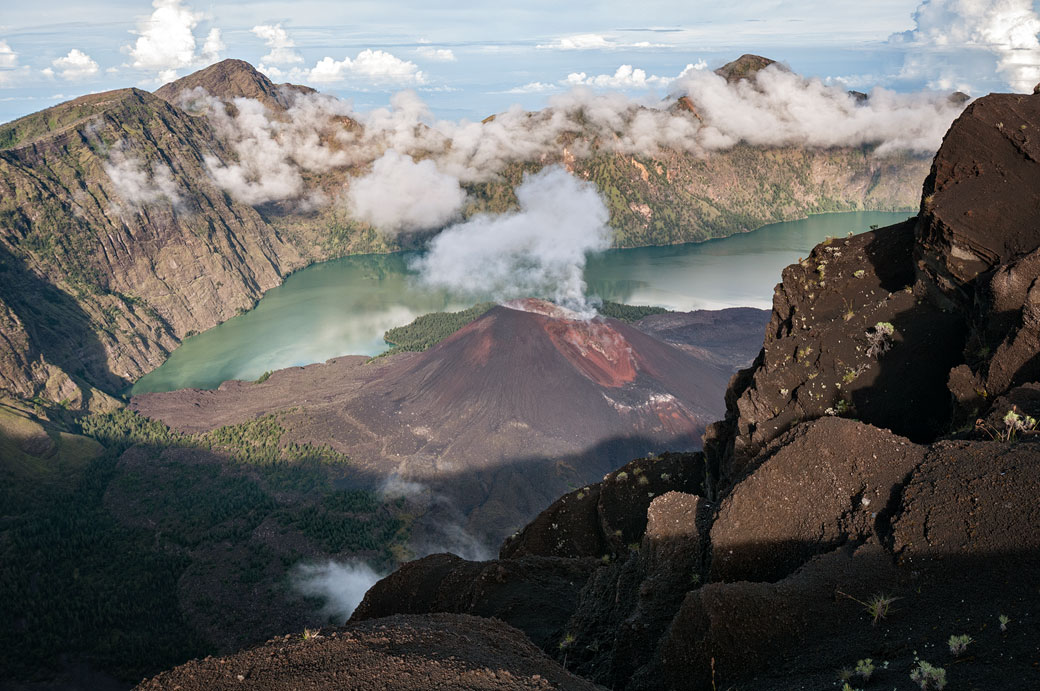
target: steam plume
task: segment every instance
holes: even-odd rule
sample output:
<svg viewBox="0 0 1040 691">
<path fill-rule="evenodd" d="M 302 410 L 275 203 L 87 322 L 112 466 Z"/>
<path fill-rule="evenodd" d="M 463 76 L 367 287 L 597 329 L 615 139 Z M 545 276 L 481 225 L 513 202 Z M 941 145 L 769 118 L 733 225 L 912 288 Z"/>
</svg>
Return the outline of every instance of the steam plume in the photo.
<svg viewBox="0 0 1040 691">
<path fill-rule="evenodd" d="M 604 250 L 610 246 L 611 232 L 607 225 L 608 211 L 595 186 L 572 176 L 562 167 L 554 166 L 527 177 L 516 190 L 520 210 L 496 216 L 481 215 L 446 229 L 430 242 L 429 251 L 413 264 L 426 284 L 474 295 L 491 293 L 497 300 L 531 295 L 550 295 L 563 306 L 589 316 L 594 313 L 586 302 L 583 272 L 588 253 Z"/>
</svg>

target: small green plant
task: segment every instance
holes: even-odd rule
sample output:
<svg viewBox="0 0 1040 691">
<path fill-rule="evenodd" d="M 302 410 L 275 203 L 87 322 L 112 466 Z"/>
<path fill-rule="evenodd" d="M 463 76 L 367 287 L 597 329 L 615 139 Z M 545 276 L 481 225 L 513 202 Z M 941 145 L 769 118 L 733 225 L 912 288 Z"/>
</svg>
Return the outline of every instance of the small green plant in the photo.
<svg viewBox="0 0 1040 691">
<path fill-rule="evenodd" d="M 855 674 L 861 677 L 865 682 L 869 680 L 875 669 L 872 659 L 868 658 L 866 659 L 862 659 L 857 662 L 855 669 Z"/>
<path fill-rule="evenodd" d="M 878 322 L 874 327 L 866 332 L 868 347 L 866 353 L 867 356 L 876 358 L 888 351 L 892 346 L 893 342 L 892 338 L 895 333 L 895 328 L 890 322 Z"/>
<path fill-rule="evenodd" d="M 865 602 L 845 593 L 841 591 L 836 592 L 863 606 L 866 612 L 871 616 L 872 624 L 876 626 L 879 622 L 887 617 L 891 612 L 893 603 L 901 598 L 888 594 L 879 593 L 873 596 Z"/>
<path fill-rule="evenodd" d="M 1001 435 L 1001 439 L 1007 441 L 1013 441 L 1020 432 L 1031 432 L 1036 430 L 1038 423 L 1036 419 L 1027 415 L 1020 414 L 1014 406 L 1003 418 L 1005 428 Z"/>
<path fill-rule="evenodd" d="M 306 627 L 302 635 L 303 640 L 311 640 L 323 637 L 319 634 L 320 630 L 312 630 Z"/>
<path fill-rule="evenodd" d="M 846 399 L 840 399 L 834 406 L 826 409 L 825 414 L 832 416 L 844 416 L 852 411 L 853 407 Z"/>
<path fill-rule="evenodd" d="M 854 670 L 848 667 L 844 667 L 838 671 L 838 680 L 848 686 L 848 684 L 855 675 Z"/>
<path fill-rule="evenodd" d="M 843 685 L 843 686 L 841 691 L 862 691 L 851 686 L 851 684 L 847 682 L 846 681 Z"/>
<path fill-rule="evenodd" d="M 615 480 L 619 482 L 625 482 L 628 478 L 628 473 L 624 471 L 619 471 L 615 476 Z"/>
<path fill-rule="evenodd" d="M 960 656 L 966 652 L 967 648 L 974 640 L 971 636 L 964 634 L 962 635 L 951 635 L 948 641 L 948 645 L 951 653 L 956 656 Z"/>
<path fill-rule="evenodd" d="M 567 633 L 558 645 L 561 650 L 569 647 L 575 642 L 576 638 L 573 633 Z"/>
<path fill-rule="evenodd" d="M 871 616 L 873 625 L 876 625 L 883 619 L 887 617 L 891 611 L 892 605 L 898 598 L 890 595 L 882 594 L 877 594 L 870 599 L 866 606 L 867 611 Z"/>
<path fill-rule="evenodd" d="M 1000 629 L 1003 633 L 1007 631 L 1007 626 L 1010 622 L 1010 618 L 1004 614 L 1000 614 L 998 618 Z"/>
<path fill-rule="evenodd" d="M 943 668 L 936 667 L 923 660 L 917 660 L 917 666 L 913 668 L 910 674 L 911 680 L 918 684 L 923 691 L 933 689 L 940 691 L 946 687 L 946 674 Z"/>
<path fill-rule="evenodd" d="M 861 269 L 860 270 L 856 270 L 852 275 L 856 278 L 862 278 L 865 274 L 865 270 Z"/>
</svg>

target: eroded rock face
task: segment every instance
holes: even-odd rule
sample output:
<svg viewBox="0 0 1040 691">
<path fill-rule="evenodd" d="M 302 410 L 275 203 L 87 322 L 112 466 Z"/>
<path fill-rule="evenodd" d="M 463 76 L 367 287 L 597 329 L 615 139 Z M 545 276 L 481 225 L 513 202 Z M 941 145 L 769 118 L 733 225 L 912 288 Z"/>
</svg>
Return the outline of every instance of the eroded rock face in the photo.
<svg viewBox="0 0 1040 691">
<path fill-rule="evenodd" d="M 965 560 L 975 560 L 986 581 L 972 586 L 984 590 L 1033 587 L 1040 543 L 1040 444 L 1035 441 L 1017 442 L 982 442 L 944 441 L 935 444 L 910 479 L 903 494 L 899 510 L 893 521 L 893 550 L 904 567 L 926 572 L 929 578 L 963 583 L 964 574 L 959 572 Z"/>
<path fill-rule="evenodd" d="M 703 582 L 708 530 L 714 506 L 701 496 L 672 491 L 655 498 L 648 507 L 646 531 L 638 547 L 595 572 L 582 592 L 576 612 L 567 624 L 560 645 L 566 655 L 568 669 L 611 688 L 625 688 L 634 673 L 647 664 L 649 653 L 669 624 L 686 593 Z"/>
<path fill-rule="evenodd" d="M 28 341 L 18 349 L 22 362 L 5 362 L 0 385 L 25 397 L 40 395 L 60 402 L 48 381 L 58 369 L 82 391 L 67 398 L 86 401 L 92 388 L 115 393 L 160 364 L 186 334 L 211 327 L 252 306 L 264 291 L 280 283 L 280 277 L 308 260 L 252 208 L 232 200 L 209 179 L 203 156 L 232 157 L 203 118 L 193 118 L 159 98 L 134 88 L 87 96 L 6 125 L 4 134 L 14 142 L 0 154 L 0 301 L 27 327 Z M 167 180 L 161 196 L 133 184 L 134 172 Z"/>
<path fill-rule="evenodd" d="M 574 612 L 578 594 L 592 572 L 601 565 L 599 561 L 533 557 L 485 562 L 469 562 L 451 554 L 436 554 L 408 563 L 370 589 L 349 621 L 356 622 L 393 615 L 438 612 L 469 614 L 502 620 L 521 630 L 537 645 L 548 651 L 559 638 L 564 624 Z"/>
<path fill-rule="evenodd" d="M 138 690 L 220 691 L 225 689 L 304 690 L 347 688 L 359 691 L 448 689 L 487 690 L 556 689 L 590 691 L 600 688 L 571 674 L 532 645 L 522 633 L 500 621 L 464 615 L 435 614 L 420 616 L 397 616 L 336 629 L 328 629 L 307 637 L 298 633 L 271 640 L 264 645 L 226 657 L 193 661 L 140 683 Z"/>
<path fill-rule="evenodd" d="M 1040 177 L 1040 99 L 1014 94 L 993 94 L 972 103 L 953 124 L 934 160 L 931 173 L 925 183 L 915 251 L 919 268 L 943 295 L 963 304 L 971 291 L 966 284 L 997 266 L 1011 262 L 1037 249 L 1040 244 L 1040 228 L 1036 222 L 1040 200 L 1040 188 L 1035 183 Z"/>
<path fill-rule="evenodd" d="M 965 328 L 963 315 L 944 311 L 926 299 L 926 290 L 916 282 L 912 263 L 913 221 L 818 245 L 805 260 L 784 270 L 783 281 L 778 287 L 762 353 L 752 367 L 732 380 L 727 395 L 727 420 L 709 429 L 704 443 L 721 489 L 738 480 L 767 445 L 796 424 L 828 415 L 845 415 L 894 431 L 915 441 L 929 441 L 946 428 L 949 414 L 948 370 L 961 360 Z"/>
<path fill-rule="evenodd" d="M 896 570 L 882 548 L 873 543 L 856 549 L 842 548 L 815 557 L 794 574 L 776 584 L 756 582 L 711 583 L 687 595 L 661 642 L 657 663 L 641 676 L 645 682 L 652 675 L 660 674 L 665 682 L 658 688 L 703 690 L 730 687 L 760 676 L 802 650 L 811 649 L 829 638 L 863 637 L 861 609 L 854 600 L 838 596 L 836 590 L 867 598 L 871 593 L 892 588 L 898 580 Z M 650 682 L 644 688 L 655 688 Z"/>
<path fill-rule="evenodd" d="M 857 543 L 872 537 L 880 539 L 888 532 L 887 515 L 905 479 L 924 457 L 926 449 L 889 432 L 861 423 L 833 417 L 803 424 L 778 439 L 764 453 L 755 472 L 734 487 L 721 504 L 711 531 L 711 582 L 755 581 L 772 583 L 791 573 L 813 556 L 850 542 Z"/>
<path fill-rule="evenodd" d="M 274 112 L 284 111 L 291 106 L 295 95 L 317 93 L 313 88 L 294 84 L 275 84 L 265 75 L 256 70 L 253 66 L 242 60 L 227 59 L 162 86 L 154 92 L 156 96 L 176 106 L 180 106 L 182 97 L 196 89 L 203 89 L 207 93 L 228 102 L 236 98 L 255 99 Z"/>
<path fill-rule="evenodd" d="M 666 453 L 652 458 L 638 459 L 607 475 L 602 482 L 591 484 L 561 497 L 520 531 L 503 542 L 500 556 L 504 559 L 532 555 L 580 558 L 585 557 L 599 558 L 628 553 L 630 545 L 640 542 L 646 531 L 648 516 L 647 511 L 657 496 L 673 491 L 695 494 L 702 493 L 706 476 L 703 453 L 685 454 Z"/>
</svg>

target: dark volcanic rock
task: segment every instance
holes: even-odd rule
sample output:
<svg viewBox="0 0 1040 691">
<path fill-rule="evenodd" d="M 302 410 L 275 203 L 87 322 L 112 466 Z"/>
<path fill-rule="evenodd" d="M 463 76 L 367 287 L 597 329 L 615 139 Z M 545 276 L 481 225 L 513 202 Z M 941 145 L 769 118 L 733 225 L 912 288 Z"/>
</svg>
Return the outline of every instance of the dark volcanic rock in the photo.
<svg viewBox="0 0 1040 691">
<path fill-rule="evenodd" d="M 1037 222 L 1040 205 L 1040 187 L 1035 183 L 1040 177 L 1040 99 L 1012 94 L 994 94 L 972 103 L 953 124 L 933 162 L 932 170 L 924 186 L 920 221 L 917 228 L 919 242 L 915 250 L 921 269 L 941 291 L 951 297 L 964 292 L 967 283 L 998 265 L 1013 261 L 1037 249 L 1040 244 L 1040 227 Z"/>
<path fill-rule="evenodd" d="M 226 657 L 192 661 L 141 683 L 137 688 L 143 690 L 219 691 L 226 689 L 290 690 L 347 689 L 358 691 L 450 689 L 485 690 L 555 689 L 592 691 L 598 687 L 565 671 L 531 644 L 522 633 L 502 622 L 463 615 L 436 614 L 423 616 L 400 616 L 328 630 L 306 637 L 299 634 L 271 640 L 267 644 Z"/>
<path fill-rule="evenodd" d="M 711 532 L 712 555 L 710 581 L 778 581 L 815 555 L 851 541 L 858 542 L 887 533 L 887 513 L 894 494 L 925 455 L 925 449 L 886 431 L 857 422 L 836 418 L 828 418 L 801 425 L 777 440 L 767 450 L 755 471 L 736 486 L 722 502 Z"/>
<path fill-rule="evenodd" d="M 540 514 L 523 529 L 506 540 L 499 555 L 504 559 L 532 555 L 570 557 L 602 557 L 612 554 L 627 553 L 629 546 L 643 538 L 647 523 L 647 511 L 653 499 L 665 492 L 676 491 L 698 494 L 703 492 L 705 477 L 704 454 L 677 454 L 667 453 L 658 457 L 638 459 L 607 475 L 602 482 L 592 484 L 563 496 Z"/>
<path fill-rule="evenodd" d="M 949 386 L 959 405 L 960 421 L 970 423 L 992 398 L 1005 392 L 1011 387 L 1040 378 L 1040 284 L 1036 281 L 1040 273 L 1040 251 L 1035 251 L 1021 259 L 1002 266 L 986 275 L 978 287 L 971 307 L 973 320 L 969 340 L 965 348 L 966 363 L 957 367 L 951 372 Z"/>
<path fill-rule="evenodd" d="M 1014 587 L 1035 589 L 1037 558 L 1040 550 L 1040 443 L 964 442 L 937 442 L 906 485 L 898 514 L 893 519 L 893 548 L 904 567 L 927 571 L 931 580 L 951 580 L 962 585 L 966 576 L 961 570 L 964 560 L 976 560 L 981 580 L 972 587 L 982 590 L 1001 590 Z"/>
<path fill-rule="evenodd" d="M 805 566 L 779 583 L 711 583 L 687 595 L 660 645 L 659 660 L 640 676 L 645 688 L 657 688 L 703 690 L 743 687 L 742 683 L 762 675 L 811 649 L 815 659 L 827 658 L 832 670 L 856 648 L 847 639 L 863 633 L 863 617 L 856 602 L 838 594 L 839 590 L 863 599 L 880 590 L 890 592 L 898 578 L 887 554 L 876 543 L 855 549 L 844 548 L 812 558 Z M 663 678 L 658 685 L 651 680 L 659 673 Z"/>
<path fill-rule="evenodd" d="M 947 427 L 950 411 L 947 381 L 950 368 L 961 361 L 965 326 L 962 315 L 946 312 L 925 299 L 925 289 L 915 285 L 912 259 L 914 222 L 909 222 L 818 245 L 807 259 L 784 270 L 782 283 L 778 287 L 762 354 L 753 366 L 733 380 L 727 393 L 727 419 L 706 434 L 706 449 L 723 488 L 738 479 L 766 445 L 797 423 L 831 414 L 847 415 L 919 441 L 929 441 Z M 891 326 L 891 337 L 879 336 L 878 327 Z M 875 341 L 891 348 L 873 351 Z"/>
<path fill-rule="evenodd" d="M 579 560 L 536 557 L 486 562 L 469 562 L 450 554 L 437 554 L 408 563 L 372 587 L 350 619 L 355 622 L 398 614 L 437 612 L 470 614 L 502 620 L 523 631 L 535 644 L 547 650 L 558 639 L 564 624 L 574 612 L 578 594 L 592 572 L 602 564 L 596 560 Z"/>
<path fill-rule="evenodd" d="M 566 657 L 568 668 L 610 688 L 624 688 L 635 671 L 646 665 L 650 653 L 669 624 L 687 592 L 703 581 L 706 539 L 713 507 L 704 497 L 674 491 L 655 498 L 648 509 L 646 533 L 638 546 L 609 565 L 595 572 L 582 592 L 576 612 L 567 625 L 559 647 Z"/>
</svg>

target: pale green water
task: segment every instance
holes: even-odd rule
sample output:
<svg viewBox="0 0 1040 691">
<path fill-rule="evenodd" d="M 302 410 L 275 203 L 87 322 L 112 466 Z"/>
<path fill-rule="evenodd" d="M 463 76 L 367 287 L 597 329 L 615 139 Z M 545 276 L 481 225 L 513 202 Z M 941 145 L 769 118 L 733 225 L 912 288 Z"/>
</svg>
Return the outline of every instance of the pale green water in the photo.
<svg viewBox="0 0 1040 691">
<path fill-rule="evenodd" d="M 214 388 L 227 379 L 253 380 L 269 370 L 314 363 L 345 354 L 376 355 L 387 348 L 381 334 L 427 312 L 468 307 L 475 300 L 417 288 L 407 268 L 408 254 L 352 256 L 319 264 L 293 274 L 280 286 L 267 292 L 255 309 L 185 341 L 161 367 L 139 380 L 132 390 L 133 394 L 191 387 Z M 709 242 L 675 246 L 613 250 L 590 259 L 586 272 L 590 295 L 625 303 L 657 305 L 679 310 L 710 309 L 737 306 L 770 307 L 775 284 L 779 281 L 782 268 L 807 255 L 811 248 L 827 237 L 867 230 L 871 224 L 887 225 L 907 219 L 908 213 L 857 212 L 814 216 L 805 220 L 776 224 L 748 233 Z"/>
</svg>

